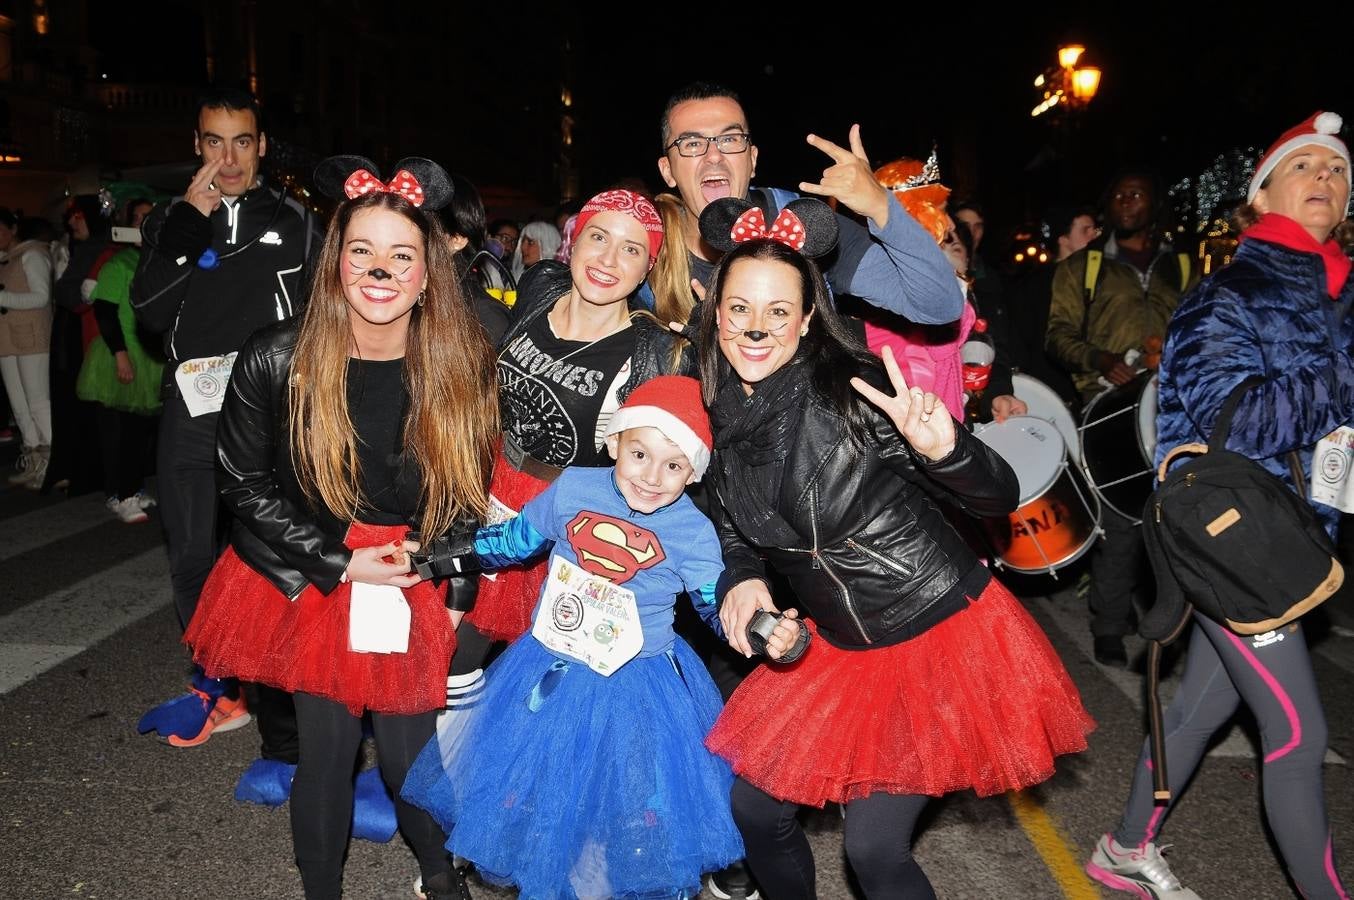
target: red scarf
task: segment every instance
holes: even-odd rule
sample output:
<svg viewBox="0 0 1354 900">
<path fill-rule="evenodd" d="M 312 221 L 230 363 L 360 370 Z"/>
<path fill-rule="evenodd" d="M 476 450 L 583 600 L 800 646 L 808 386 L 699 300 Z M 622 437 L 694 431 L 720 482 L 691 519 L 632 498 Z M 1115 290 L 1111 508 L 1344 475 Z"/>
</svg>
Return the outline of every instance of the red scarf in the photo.
<svg viewBox="0 0 1354 900">
<path fill-rule="evenodd" d="M 1240 240 L 1255 239 L 1268 241 L 1298 252 L 1318 254 L 1324 264 L 1328 293 L 1333 299 L 1338 297 L 1350 274 L 1352 263 L 1334 239 L 1330 238 L 1323 243 L 1318 243 L 1309 232 L 1292 219 L 1277 213 L 1269 213 L 1263 215 L 1241 235 Z"/>
</svg>

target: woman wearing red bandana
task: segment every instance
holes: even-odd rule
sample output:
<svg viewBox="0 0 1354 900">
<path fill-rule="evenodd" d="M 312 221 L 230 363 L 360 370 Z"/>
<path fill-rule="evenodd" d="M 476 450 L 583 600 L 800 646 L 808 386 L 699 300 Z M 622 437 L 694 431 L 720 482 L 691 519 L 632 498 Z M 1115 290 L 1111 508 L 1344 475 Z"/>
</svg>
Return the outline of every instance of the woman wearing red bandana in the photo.
<svg viewBox="0 0 1354 900">
<path fill-rule="evenodd" d="M 502 441 L 492 480 L 490 524 L 515 517 L 526 502 L 542 492 L 566 466 L 609 466 L 604 439 L 610 417 L 636 387 L 654 377 L 680 369 L 686 343 L 631 301 L 654 263 L 664 237 L 660 215 L 648 199 L 629 190 L 609 190 L 590 198 L 573 222 L 571 262 L 544 261 L 531 268 L 519 284 L 513 320 L 499 344 L 497 367 Z M 475 605 L 458 632 L 461 643 L 448 685 L 448 705 L 473 692 L 491 641 L 511 641 L 527 631 L 545 573 L 545 563 L 537 562 L 505 568 L 481 580 Z"/>
<path fill-rule="evenodd" d="M 1304 491 L 1334 538 L 1341 511 L 1353 511 L 1343 484 L 1312 476 L 1314 449 L 1331 434 L 1339 441 L 1354 433 L 1354 319 L 1348 315 L 1354 299 L 1350 260 L 1334 236 L 1350 210 L 1349 149 L 1339 137 L 1340 116 L 1320 112 L 1281 135 L 1260 161 L 1249 189 L 1240 246 L 1232 262 L 1184 297 L 1171 322 L 1160 368 L 1157 462 L 1182 442 L 1207 442 L 1226 396 L 1242 381 L 1256 375 L 1264 380 L 1246 392 L 1236 410 L 1226 448 L 1252 458 L 1297 491 L 1287 459 L 1296 450 L 1303 468 Z M 1337 873 L 1323 791 L 1323 763 L 1327 739 L 1325 719 L 1300 621 L 1264 635 L 1243 636 L 1196 612 L 1182 681 L 1164 717 L 1166 772 L 1172 799 L 1189 781 L 1215 731 L 1244 703 L 1258 720 L 1263 752 L 1263 795 L 1267 820 L 1293 882 L 1307 900 L 1349 897 Z M 1086 870 L 1101 883 L 1145 897 L 1193 899 L 1162 858 L 1154 841 L 1171 804 L 1154 801 L 1149 747 L 1143 747 L 1122 821 L 1098 842 Z"/>
<path fill-rule="evenodd" d="M 373 163 L 356 157 L 335 157 L 320 164 L 315 180 L 325 193 L 342 200 L 328 225 L 304 315 L 254 332 L 238 353 L 218 426 L 218 482 L 224 502 L 236 516 L 230 546 L 209 577 L 184 638 L 208 676 L 230 675 L 294 692 L 300 755 L 289 799 L 295 855 L 307 899 L 339 897 L 353 804 L 353 771 L 363 734 L 363 714 L 370 712 L 383 781 L 397 790 L 412 760 L 432 735 L 455 642 L 447 588 L 409 573 L 410 527 L 431 536 L 463 530 L 488 512 L 487 481 L 497 434 L 491 348 L 459 286 L 451 251 L 436 211 L 451 199 L 447 173 L 429 160 L 406 158 L 386 183 L 375 177 Z M 396 819 L 419 860 L 425 894 L 431 897 L 464 896 L 463 876 L 453 872 L 443 833 L 431 816 L 397 802 Z"/>
</svg>

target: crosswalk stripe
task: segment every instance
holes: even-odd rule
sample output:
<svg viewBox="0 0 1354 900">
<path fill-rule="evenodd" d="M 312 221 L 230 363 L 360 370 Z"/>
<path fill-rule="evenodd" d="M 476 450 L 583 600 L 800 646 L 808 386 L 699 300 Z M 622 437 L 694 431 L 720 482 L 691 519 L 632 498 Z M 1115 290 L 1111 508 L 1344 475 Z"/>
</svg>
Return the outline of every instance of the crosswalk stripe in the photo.
<svg viewBox="0 0 1354 900">
<path fill-rule="evenodd" d="M 68 538 L 80 532 L 115 521 L 105 506 L 104 498 L 95 492 L 6 519 L 0 519 L 0 561 L 8 560 L 53 542 Z"/>
<path fill-rule="evenodd" d="M 166 555 L 160 546 L 149 550 L 0 617 L 0 694 L 6 693 L 171 602 L 172 597 Z"/>
</svg>

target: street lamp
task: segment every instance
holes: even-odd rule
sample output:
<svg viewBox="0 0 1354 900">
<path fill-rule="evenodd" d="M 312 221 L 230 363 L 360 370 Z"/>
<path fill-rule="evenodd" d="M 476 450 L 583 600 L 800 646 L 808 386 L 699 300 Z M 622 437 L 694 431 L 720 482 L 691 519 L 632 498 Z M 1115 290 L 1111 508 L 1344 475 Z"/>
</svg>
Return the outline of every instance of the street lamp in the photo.
<svg viewBox="0 0 1354 900">
<path fill-rule="evenodd" d="M 1098 90 L 1102 72 L 1098 67 L 1077 65 L 1085 51 L 1084 45 L 1062 45 L 1058 49 L 1058 67 L 1039 74 L 1034 81 L 1034 86 L 1042 94 L 1041 101 L 1030 113 L 1033 118 L 1062 106 L 1070 110 L 1083 108 L 1091 102 Z"/>
</svg>

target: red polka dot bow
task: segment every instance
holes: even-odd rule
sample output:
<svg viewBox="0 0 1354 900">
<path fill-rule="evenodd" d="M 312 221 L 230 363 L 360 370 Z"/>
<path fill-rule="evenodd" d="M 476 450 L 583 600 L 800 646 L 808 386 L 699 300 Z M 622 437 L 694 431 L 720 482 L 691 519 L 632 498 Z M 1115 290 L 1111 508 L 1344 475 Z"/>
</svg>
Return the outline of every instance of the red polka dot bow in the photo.
<svg viewBox="0 0 1354 900">
<path fill-rule="evenodd" d="M 782 210 L 771 226 L 767 227 L 763 210 L 754 206 L 743 213 L 736 219 L 731 229 L 731 238 L 735 244 L 764 238 L 779 242 L 797 251 L 801 251 L 805 244 L 806 236 L 803 222 L 789 209 Z"/>
<path fill-rule="evenodd" d="M 348 177 L 344 184 L 344 192 L 350 200 L 372 192 L 387 192 L 397 194 L 403 197 L 416 207 L 420 207 L 424 201 L 424 191 L 413 174 L 406 169 L 399 170 L 388 183 L 383 182 L 369 171 L 364 168 L 359 168 Z"/>
</svg>

